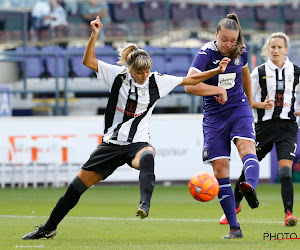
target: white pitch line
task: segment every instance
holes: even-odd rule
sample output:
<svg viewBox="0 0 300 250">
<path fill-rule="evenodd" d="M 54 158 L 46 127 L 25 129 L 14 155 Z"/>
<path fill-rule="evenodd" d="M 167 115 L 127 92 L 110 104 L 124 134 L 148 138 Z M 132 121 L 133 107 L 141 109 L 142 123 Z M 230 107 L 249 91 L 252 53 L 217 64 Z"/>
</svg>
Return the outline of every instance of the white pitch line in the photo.
<svg viewBox="0 0 300 250">
<path fill-rule="evenodd" d="M 166 221 L 187 222 L 219 222 L 219 220 L 211 219 L 175 219 L 169 218 L 171 219 L 165 218 L 146 218 L 146 219 L 142 221 Z M 126 218 L 106 217 L 77 217 L 67 216 L 66 219 L 70 219 L 91 220 L 106 220 L 127 221 L 134 221 L 141 220 L 138 218 Z M 48 216 L 33 216 L 13 215 L 0 215 L 0 218 L 14 218 L 35 219 L 41 219 L 48 218 Z M 256 223 L 260 224 L 262 223 L 275 224 L 281 224 L 284 222 L 280 221 L 246 221 L 242 220 L 238 222 L 245 223 Z"/>
</svg>

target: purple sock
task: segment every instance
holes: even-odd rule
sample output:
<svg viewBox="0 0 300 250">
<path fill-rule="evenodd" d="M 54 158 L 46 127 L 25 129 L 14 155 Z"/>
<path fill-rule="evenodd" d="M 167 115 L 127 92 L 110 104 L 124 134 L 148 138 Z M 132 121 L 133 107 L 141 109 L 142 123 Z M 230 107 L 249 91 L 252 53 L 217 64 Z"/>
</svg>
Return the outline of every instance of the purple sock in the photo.
<svg viewBox="0 0 300 250">
<path fill-rule="evenodd" d="M 229 178 L 221 178 L 223 179 L 218 179 L 219 183 L 219 193 L 218 195 L 219 201 L 222 207 L 227 219 L 230 226 L 231 227 L 239 227 L 239 225 L 237 221 L 235 205 L 235 201 L 233 191 L 231 187 L 230 180 Z"/>
<path fill-rule="evenodd" d="M 244 168 L 244 171 L 246 182 L 249 183 L 255 190 L 257 186 L 259 179 L 259 162 L 257 156 L 253 154 L 247 154 L 249 155 L 244 156 L 242 160 Z"/>
</svg>

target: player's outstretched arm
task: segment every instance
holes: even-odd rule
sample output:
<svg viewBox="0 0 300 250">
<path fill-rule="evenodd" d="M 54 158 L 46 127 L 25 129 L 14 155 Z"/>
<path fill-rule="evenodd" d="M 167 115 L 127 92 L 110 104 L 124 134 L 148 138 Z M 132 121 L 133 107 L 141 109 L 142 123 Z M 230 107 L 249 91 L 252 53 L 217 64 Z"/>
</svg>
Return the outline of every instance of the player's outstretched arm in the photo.
<svg viewBox="0 0 300 250">
<path fill-rule="evenodd" d="M 85 50 L 82 63 L 86 66 L 97 72 L 98 72 L 98 61 L 96 57 L 95 56 L 95 44 L 101 28 L 103 26 L 99 18 L 99 16 L 97 16 L 95 20 L 91 21 L 90 24 L 92 31 L 91 35 Z"/>
<path fill-rule="evenodd" d="M 212 77 L 217 74 L 222 73 L 225 71 L 227 66 L 231 59 L 227 58 L 223 58 L 218 67 L 214 69 L 207 71 L 199 73 L 194 72 L 190 72 L 188 73 L 188 77 L 185 77 L 183 83 L 180 85 L 190 85 L 197 84 L 194 86 L 185 86 L 185 91 L 188 93 L 195 95 L 203 96 L 207 96 L 214 95 L 217 102 L 221 103 L 219 104 L 224 104 L 227 100 L 228 99 L 226 90 L 222 87 L 209 85 L 202 82 Z M 192 84 L 187 84 L 190 83 Z"/>
<path fill-rule="evenodd" d="M 217 68 L 206 71 L 200 73 L 194 74 L 190 76 L 184 77 L 183 82 L 180 84 L 183 85 L 195 85 L 204 81 L 220 73 L 222 73 L 225 71 L 228 64 L 231 60 L 228 58 L 223 58 L 222 60 Z"/>
</svg>

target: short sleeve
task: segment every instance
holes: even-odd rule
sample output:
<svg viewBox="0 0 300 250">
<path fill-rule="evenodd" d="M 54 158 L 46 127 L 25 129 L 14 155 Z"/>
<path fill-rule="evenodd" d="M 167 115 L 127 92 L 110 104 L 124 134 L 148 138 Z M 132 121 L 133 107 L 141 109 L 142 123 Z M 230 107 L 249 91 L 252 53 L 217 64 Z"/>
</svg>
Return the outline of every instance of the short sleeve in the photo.
<svg viewBox="0 0 300 250">
<path fill-rule="evenodd" d="M 96 72 L 97 77 L 99 80 L 103 80 L 107 85 L 109 88 L 110 90 L 116 77 L 118 75 L 125 70 L 125 66 L 121 66 L 113 65 L 106 63 L 100 60 L 98 60 L 98 72 Z"/>
<path fill-rule="evenodd" d="M 164 97 L 165 96 L 173 90 L 176 86 L 180 85 L 183 81 L 183 77 L 180 77 L 168 75 L 162 75 L 158 73 L 154 73 L 156 74 L 155 77 L 156 81 L 159 91 L 160 97 Z"/>
<path fill-rule="evenodd" d="M 210 60 L 210 56 L 209 56 L 208 52 L 207 52 L 203 50 L 200 50 L 195 54 L 194 59 L 192 63 L 190 68 L 198 72 L 202 72 L 206 71 L 207 65 L 208 65 Z"/>
<path fill-rule="evenodd" d="M 244 47 L 243 51 L 241 55 L 241 62 L 242 68 L 246 67 L 248 64 L 248 52 L 247 47 Z"/>
<path fill-rule="evenodd" d="M 255 67 L 251 74 L 251 80 L 252 94 L 253 98 L 255 97 L 260 87 L 259 82 L 258 68 L 256 67 Z"/>
</svg>

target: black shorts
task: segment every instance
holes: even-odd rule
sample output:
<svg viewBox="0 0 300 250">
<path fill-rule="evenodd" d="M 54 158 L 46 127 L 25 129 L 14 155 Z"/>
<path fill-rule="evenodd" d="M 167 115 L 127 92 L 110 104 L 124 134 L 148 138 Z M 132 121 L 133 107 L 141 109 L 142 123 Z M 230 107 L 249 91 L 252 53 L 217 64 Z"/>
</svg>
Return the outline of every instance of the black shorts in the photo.
<svg viewBox="0 0 300 250">
<path fill-rule="evenodd" d="M 102 142 L 92 153 L 89 158 L 87 162 L 83 165 L 81 169 L 88 171 L 92 171 L 103 174 L 105 179 L 115 171 L 119 167 L 126 163 L 132 167 L 131 162 L 137 153 L 142 149 L 149 146 L 152 147 L 149 143 L 144 142 L 132 143 L 128 145 L 117 145 L 115 144 Z"/>
<path fill-rule="evenodd" d="M 272 150 L 274 142 L 275 143 L 277 155 L 278 160 L 287 159 L 293 161 L 295 156 L 297 145 L 297 141 L 298 127 L 296 122 L 289 120 L 279 119 L 270 120 L 261 122 L 255 124 L 256 136 L 256 140 L 257 144 L 256 149 L 257 156 L 259 161 L 263 159 L 266 155 L 268 153 Z"/>
</svg>

